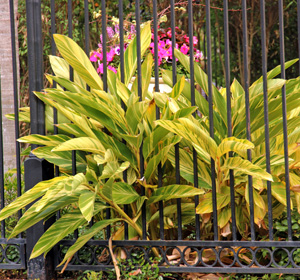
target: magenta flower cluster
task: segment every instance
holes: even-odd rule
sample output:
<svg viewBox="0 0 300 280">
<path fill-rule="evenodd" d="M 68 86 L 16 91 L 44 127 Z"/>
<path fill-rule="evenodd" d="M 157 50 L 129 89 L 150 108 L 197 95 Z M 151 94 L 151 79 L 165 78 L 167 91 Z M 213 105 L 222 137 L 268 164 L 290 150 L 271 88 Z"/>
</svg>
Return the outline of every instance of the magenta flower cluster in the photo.
<svg viewBox="0 0 300 280">
<path fill-rule="evenodd" d="M 160 66 L 166 63 L 171 63 L 173 58 L 172 49 L 172 33 L 170 28 L 165 29 L 159 28 L 158 33 L 158 46 L 157 44 L 158 52 L 158 65 Z M 189 54 L 190 48 L 193 47 L 194 57 L 196 62 L 199 62 L 204 59 L 204 55 L 200 50 L 196 48 L 198 41 L 197 37 L 193 35 L 193 41 L 191 45 L 188 36 L 180 29 L 176 26 L 175 35 L 175 48 L 180 50 L 184 54 Z M 120 47 L 119 42 L 107 48 L 106 56 L 107 68 L 112 71 L 116 73 L 117 71 L 116 67 L 119 61 L 120 51 Z M 97 62 L 98 64 L 97 72 L 100 74 L 103 74 L 103 55 L 102 36 L 100 36 L 100 44 L 98 44 L 98 49 L 91 52 L 90 59 L 93 62 Z M 108 41 L 113 38 L 119 35 L 119 26 L 115 25 L 114 27 L 107 27 L 107 31 Z M 136 35 L 135 26 L 131 25 L 130 31 L 127 35 L 127 39 L 130 40 Z M 154 41 L 154 35 L 152 32 L 152 39 L 149 50 L 154 55 L 155 50 Z M 125 51 L 127 47 L 128 43 L 125 43 L 124 50 Z"/>
</svg>

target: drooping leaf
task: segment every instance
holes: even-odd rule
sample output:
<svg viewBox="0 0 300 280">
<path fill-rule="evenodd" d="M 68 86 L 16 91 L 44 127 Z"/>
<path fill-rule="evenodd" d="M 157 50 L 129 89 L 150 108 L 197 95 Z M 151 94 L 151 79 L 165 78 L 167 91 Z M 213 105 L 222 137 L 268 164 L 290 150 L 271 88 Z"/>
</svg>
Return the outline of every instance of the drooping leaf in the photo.
<svg viewBox="0 0 300 280">
<path fill-rule="evenodd" d="M 253 164 L 249 161 L 243 159 L 239 157 L 233 157 L 225 160 L 222 166 L 221 165 L 221 170 L 224 171 L 231 169 L 235 171 L 236 172 L 240 172 L 243 174 L 251 175 L 257 178 L 259 178 L 270 181 L 273 181 L 272 175 L 267 172 L 258 166 Z"/>
<path fill-rule="evenodd" d="M 69 234 L 74 232 L 78 228 L 86 223 L 86 220 L 80 211 L 76 210 L 71 212 L 64 215 L 49 228 L 42 236 L 36 244 L 34 248 L 30 257 L 31 259 L 37 257 L 43 253 L 47 254 L 53 246 Z M 107 206 L 103 204 L 97 203 L 95 207 L 94 215 L 107 208 Z"/>
<path fill-rule="evenodd" d="M 130 82 L 130 81 L 136 70 L 137 66 L 137 38 L 135 35 L 135 37 L 132 41 L 128 46 L 125 52 L 124 57 L 124 67 L 125 65 L 124 72 L 124 83 L 127 87 Z M 151 31 L 150 22 L 147 22 L 141 30 L 140 38 L 141 44 L 141 56 L 142 58 L 145 52 L 148 48 L 151 42 Z M 120 81 L 121 79 L 121 70 L 119 65 L 118 72 L 118 77 Z"/>
<path fill-rule="evenodd" d="M 77 240 L 68 250 L 63 260 L 59 265 L 59 266 L 66 262 L 69 258 L 70 258 L 81 248 L 94 236 L 100 231 L 109 225 L 121 220 L 122 219 L 115 218 L 117 219 L 113 219 L 103 220 L 96 223 L 87 231 L 81 236 L 77 239 Z"/>
<path fill-rule="evenodd" d="M 79 75 L 91 88 L 103 90 L 103 83 L 94 67 L 85 53 L 73 40 L 66 36 L 58 34 L 54 34 L 53 36 L 57 47 L 59 51 L 63 57 L 74 69 Z"/>
<path fill-rule="evenodd" d="M 210 193 L 206 193 L 202 199 L 201 197 L 199 204 L 196 208 L 196 212 L 197 214 L 201 214 L 212 213 L 213 211 L 212 192 L 208 192 Z M 230 203 L 230 197 L 229 190 L 225 190 L 227 191 L 224 193 L 217 193 L 217 206 L 216 204 L 217 210 L 219 210 L 226 206 Z M 226 188 L 225 186 L 224 190 Z"/>
<path fill-rule="evenodd" d="M 96 193 L 91 191 L 85 190 L 87 191 L 82 192 L 82 193 L 79 197 L 78 203 L 79 207 L 80 210 L 85 219 L 89 222 L 93 216 L 94 211 L 94 207 L 96 195 Z"/>
<path fill-rule="evenodd" d="M 3 209 L 1 210 L 0 215 L 0 221 L 1 221 L 10 216 L 14 213 L 23 208 L 37 199 L 45 194 L 50 188 L 64 180 L 68 178 L 67 176 L 61 176 L 45 181 L 43 181 L 39 183 L 19 197 L 13 202 L 8 205 Z"/>
<path fill-rule="evenodd" d="M 43 147 L 39 147 L 33 150 L 32 153 L 39 158 L 43 158 L 52 163 L 58 166 L 59 166 L 61 172 L 65 172 L 68 173 L 72 171 L 72 152 L 70 151 L 53 151 L 51 150 L 55 147 L 50 146 L 47 146 Z M 78 151 L 76 154 L 76 168 L 77 172 L 85 172 L 87 163 L 86 162 L 84 155 L 84 153 Z"/>
<path fill-rule="evenodd" d="M 252 149 L 254 148 L 254 144 L 247 140 L 243 139 L 238 139 L 234 137 L 230 137 L 222 140 L 221 144 L 218 146 L 217 151 L 217 157 L 220 157 L 225 154 L 229 152 L 235 152 L 239 154 L 243 154 L 247 149 Z"/>
<path fill-rule="evenodd" d="M 204 194 L 204 190 L 192 187 L 193 186 L 183 185 L 171 185 L 163 187 L 162 187 L 154 191 L 152 195 L 147 202 L 148 205 L 163 200 L 168 200 L 178 198 L 192 197 L 198 195 Z"/>
<path fill-rule="evenodd" d="M 88 152 L 104 154 L 105 150 L 103 146 L 100 141 L 97 140 L 90 137 L 81 137 L 79 138 L 75 138 L 67 141 L 59 145 L 52 150 L 55 151 L 66 151 L 79 150 Z"/>
<path fill-rule="evenodd" d="M 67 141 L 71 139 L 70 137 L 62 134 L 45 136 L 46 135 L 30 134 L 32 135 L 25 136 L 18 139 L 19 142 L 23 143 L 27 143 L 39 145 L 51 146 L 55 146 Z"/>
<path fill-rule="evenodd" d="M 157 124 L 189 141 L 194 145 L 198 146 L 203 149 L 204 153 L 206 153 L 206 157 L 210 158 L 211 157 L 215 159 L 217 147 L 215 141 L 211 138 L 207 132 L 203 130 L 193 122 L 189 119 L 185 118 L 182 118 L 175 121 L 162 120 L 156 121 Z"/>
<path fill-rule="evenodd" d="M 122 182 L 118 182 L 113 184 L 112 193 L 112 197 L 113 201 L 117 204 L 129 204 L 135 201 L 140 198 L 140 196 L 131 185 Z"/>
</svg>

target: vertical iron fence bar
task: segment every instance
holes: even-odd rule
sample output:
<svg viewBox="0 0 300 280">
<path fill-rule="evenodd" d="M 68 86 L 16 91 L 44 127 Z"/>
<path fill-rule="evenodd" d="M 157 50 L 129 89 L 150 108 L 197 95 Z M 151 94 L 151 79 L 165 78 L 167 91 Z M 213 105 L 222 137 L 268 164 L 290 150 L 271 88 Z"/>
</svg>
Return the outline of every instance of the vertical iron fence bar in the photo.
<svg viewBox="0 0 300 280">
<path fill-rule="evenodd" d="M 228 137 L 232 137 L 232 126 L 231 107 L 231 103 L 230 80 L 230 59 L 229 36 L 229 19 L 228 4 L 228 0 L 223 0 L 224 16 L 224 40 L 225 40 L 224 44 L 225 50 L 225 72 L 226 86 L 227 108 L 227 129 Z M 233 170 L 230 170 L 230 190 L 231 206 L 232 228 L 232 238 L 235 242 L 237 239 L 236 220 L 235 199 L 234 178 L 234 174 Z M 228 156 L 232 156 L 231 152 Z"/>
<path fill-rule="evenodd" d="M 72 39 L 73 38 L 73 34 L 72 17 L 72 0 L 68 0 L 68 7 L 67 5 L 68 13 L 68 37 Z M 76 175 L 76 151 L 72 151 L 72 175 Z M 69 77 L 70 75 L 70 80 L 72 81 L 74 80 L 74 76 L 73 69 L 70 65 L 69 72 L 70 70 Z"/>
<path fill-rule="evenodd" d="M 190 68 L 191 100 L 191 105 L 195 107 L 195 90 L 194 69 L 194 55 L 193 34 L 193 11 L 192 0 L 188 0 L 188 21 L 189 43 L 189 48 Z M 194 147 L 193 149 L 193 163 L 194 187 L 198 189 L 198 170 L 197 153 Z M 195 213 L 196 240 L 200 240 L 200 219 L 199 221 L 200 215 Z M 199 196 L 195 196 L 195 207 L 197 207 L 199 203 Z M 196 116 L 196 113 L 193 113 L 194 117 Z"/>
<path fill-rule="evenodd" d="M 17 140 L 19 137 L 19 104 L 18 99 L 19 99 L 17 79 L 17 71 L 16 48 L 15 35 L 16 37 L 15 29 L 14 6 L 14 1 L 10 0 L 10 12 L 11 34 L 11 40 L 13 71 L 13 82 L 14 100 L 14 104 L 15 124 L 14 122 L 15 128 L 15 136 Z M 20 149 L 20 145 L 18 141 L 16 140 L 15 144 L 16 148 L 16 153 L 17 185 L 17 197 L 21 196 L 21 168 Z M 19 211 L 18 212 L 18 216 L 20 220 L 20 218 L 22 214 L 21 210 Z M 21 233 L 19 236 L 22 237 Z"/>
<path fill-rule="evenodd" d="M 28 60 L 29 80 L 30 102 L 31 134 L 45 134 L 44 104 L 33 93 L 33 91 L 40 91 L 43 87 L 43 56 L 42 33 L 41 6 L 41 0 L 26 0 L 27 29 Z M 44 223 L 42 221 L 27 229 L 26 238 L 27 271 L 28 279 L 51 279 L 54 277 L 53 272 L 53 256 L 51 251 L 47 256 L 46 259 L 42 256 L 29 260 L 30 253 L 38 240 L 45 231 L 53 222 L 53 218 L 51 218 Z M 24 163 L 24 172 L 25 190 L 27 191 L 40 181 L 47 180 L 54 177 L 54 166 L 43 159 L 39 159 L 31 153 L 29 157 Z M 36 147 L 36 145 L 31 145 L 32 149 Z"/>
<path fill-rule="evenodd" d="M 174 51 L 176 47 L 176 42 L 175 31 L 176 33 L 175 24 L 175 4 L 174 0 L 170 0 L 171 16 L 171 30 L 172 52 L 172 56 L 175 52 Z M 179 146 L 178 142 L 175 146 L 175 166 L 176 180 L 176 184 L 180 184 L 180 159 Z M 177 210 L 178 230 L 178 240 L 182 240 L 182 217 L 181 204 L 181 200 L 179 197 L 177 200 Z M 172 59 L 172 72 L 173 86 L 175 85 L 177 81 L 176 62 L 175 55 Z"/>
<path fill-rule="evenodd" d="M 246 119 L 246 123 L 247 139 L 251 142 L 251 138 L 250 115 L 250 108 L 249 91 L 248 62 L 248 39 L 247 16 L 247 5 L 246 0 L 242 0 L 242 10 L 243 32 L 243 51 L 244 69 L 245 91 L 245 97 Z M 254 210 L 253 193 L 253 183 L 252 176 L 248 176 L 249 196 L 250 217 L 251 231 L 251 240 L 255 240 Z M 252 154 L 250 148 L 247 152 L 248 161 L 252 161 Z"/>
<path fill-rule="evenodd" d="M 89 5 L 88 0 L 84 0 L 84 23 L 85 39 L 85 51 L 88 56 L 89 56 Z"/>
<path fill-rule="evenodd" d="M 123 5 L 123 1 L 119 1 L 119 27 L 120 47 L 120 75 L 121 81 L 123 84 L 125 79 L 124 74 L 124 67 L 125 69 L 124 60 L 124 31 L 123 27 L 124 23 Z M 128 230 L 128 223 L 124 222 L 124 237 L 126 241 L 129 237 Z M 123 173 L 123 179 L 126 183 L 127 181 L 127 171 L 126 169 Z M 127 215 L 129 210 L 127 205 L 128 204 L 124 205 L 124 211 Z M 121 100 L 121 105 L 124 111 L 126 108 L 126 104 L 122 101 Z M 124 145 L 126 142 L 124 139 L 123 141 Z"/>
<path fill-rule="evenodd" d="M 216 88 L 218 84 L 218 74 L 217 70 L 218 68 L 217 53 L 217 49 L 216 36 L 214 36 L 214 60 L 215 74 L 215 78 L 214 76 L 215 82 L 215 83 Z"/>
<path fill-rule="evenodd" d="M 107 92 L 108 88 L 107 81 L 107 46 L 106 27 L 106 2 L 107 1 L 103 0 L 101 2 L 101 28 L 102 32 L 101 33 L 102 37 L 102 41 L 103 61 L 103 77 L 102 75 L 103 81 L 103 90 Z M 110 225 L 106 227 L 106 232 L 107 238 L 108 240 L 111 236 L 111 227 Z M 107 208 L 106 211 L 106 219 L 110 219 L 111 217 L 111 215 L 110 208 Z"/>
<path fill-rule="evenodd" d="M 285 84 L 282 88 L 282 104 L 283 126 L 284 148 L 285 170 L 286 191 L 287 207 L 287 211 L 288 233 L 288 240 L 291 241 L 292 239 L 292 233 L 291 212 L 290 189 L 289 172 L 289 168 L 288 145 L 288 141 L 287 120 L 287 116 L 286 93 L 286 88 Z M 285 54 L 284 31 L 284 19 L 283 0 L 279 0 L 278 5 L 279 3 L 279 30 L 280 36 L 279 34 L 280 46 L 280 53 L 281 75 L 281 79 L 286 79 L 285 68 Z"/>
<path fill-rule="evenodd" d="M 53 35 L 54 34 L 56 33 L 55 14 L 55 0 L 51 0 L 50 4 L 51 16 L 51 31 L 50 35 L 51 41 L 51 53 L 52 55 L 56 55 L 56 47 Z M 58 116 L 57 109 L 53 107 L 53 124 L 54 134 L 58 134 L 58 129 L 56 125 L 54 125 L 58 123 Z M 59 167 L 57 166 L 55 166 L 55 175 L 56 177 L 59 176 Z M 56 86 L 56 82 L 54 80 L 53 82 L 53 88 L 57 87 Z M 60 215 L 58 211 L 58 213 L 58 218 Z"/>
<path fill-rule="evenodd" d="M 267 62 L 266 39 L 266 29 L 265 6 L 265 0 L 260 0 L 261 25 L 261 35 L 262 57 L 262 61 L 263 83 L 264 107 L 264 113 L 265 135 L 265 141 L 266 163 L 266 171 L 271 174 L 270 161 L 270 154 L 269 131 L 269 114 L 268 103 L 267 68 Z M 271 182 L 267 180 L 267 186 L 268 208 L 268 212 L 269 234 L 269 239 L 273 241 L 273 225 L 272 202 L 272 195 Z"/>
<path fill-rule="evenodd" d="M 73 29 L 72 16 L 73 18 L 72 11 L 73 13 L 72 6 L 72 0 L 68 0 L 67 8 L 68 12 L 68 37 L 72 39 L 73 37 Z M 76 162 L 76 152 L 74 149 L 72 152 L 72 174 L 73 176 L 76 175 L 77 171 Z M 74 72 L 72 67 L 70 65 L 69 70 L 69 76 L 71 81 L 74 81 Z M 77 228 L 74 232 L 74 235 L 77 240 L 78 237 L 78 230 Z"/>
<path fill-rule="evenodd" d="M 206 23 L 207 45 L 207 64 L 208 86 L 208 90 L 209 112 L 209 123 L 210 137 L 214 139 L 214 132 L 213 109 L 213 95 L 212 78 L 212 74 L 211 39 L 211 27 L 210 4 L 210 0 L 206 0 Z M 213 214 L 214 240 L 218 240 L 218 229 L 217 206 L 217 195 L 215 177 L 215 162 L 211 157 L 211 169 L 212 191 Z"/>
<path fill-rule="evenodd" d="M 136 26 L 137 58 L 137 79 L 138 92 L 139 100 L 142 101 L 142 85 L 141 64 L 141 46 L 140 25 L 140 0 L 136 0 L 135 7 Z M 142 206 L 142 238 L 145 239 L 147 234 L 146 231 L 146 206 L 145 201 Z M 142 142 L 140 149 L 140 177 L 143 178 L 144 176 L 144 167 L 143 148 L 143 144 Z M 142 194 L 144 197 L 145 193 L 145 188 L 141 186 L 142 190 Z"/>
<path fill-rule="evenodd" d="M 159 79 L 158 58 L 158 29 L 157 8 L 157 0 L 153 0 L 153 17 L 154 37 L 154 63 L 155 83 L 155 91 L 158 92 L 160 91 L 159 86 Z M 164 214 L 163 209 L 163 201 L 159 201 L 159 215 L 160 235 L 160 239 L 163 240 L 164 238 L 164 222 L 163 218 Z M 160 162 L 158 165 L 158 188 L 162 187 L 162 166 Z M 156 106 L 156 119 L 160 119 L 160 111 L 158 106 Z"/>
<path fill-rule="evenodd" d="M 106 30 L 106 2 L 105 0 L 101 0 L 101 16 L 102 34 L 102 41 L 103 59 L 103 90 L 106 91 L 107 91 L 107 48 L 106 43 L 107 45 Z"/>
<path fill-rule="evenodd" d="M 297 0 L 297 21 L 298 37 L 298 55 L 300 59 L 300 0 Z M 298 74 L 300 77 L 300 61 L 298 61 L 299 68 L 299 72 Z"/>
<path fill-rule="evenodd" d="M 2 119 L 3 121 L 2 114 L 2 102 L 1 83 L 1 68 L 0 70 L 0 187 L 1 203 L 0 208 L 1 206 L 1 211 L 5 206 L 5 200 L 4 181 L 4 162 L 3 143 L 3 132 Z M 5 238 L 5 220 L 4 220 L 2 221 L 1 222 L 1 238 Z"/>
<path fill-rule="evenodd" d="M 206 46 L 206 27 L 204 23 L 203 28 L 203 46 L 204 62 L 204 69 L 206 73 L 207 71 L 207 64 L 206 53 L 207 55 Z M 206 98 L 207 100 L 207 95 Z"/>
</svg>

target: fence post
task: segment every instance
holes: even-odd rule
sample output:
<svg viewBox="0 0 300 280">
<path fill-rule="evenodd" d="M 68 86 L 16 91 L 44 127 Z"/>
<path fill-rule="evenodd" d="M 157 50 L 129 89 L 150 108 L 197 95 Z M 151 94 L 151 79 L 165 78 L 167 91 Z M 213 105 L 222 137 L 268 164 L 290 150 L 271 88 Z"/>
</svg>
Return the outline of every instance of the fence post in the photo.
<svg viewBox="0 0 300 280">
<path fill-rule="evenodd" d="M 29 81 L 30 103 L 31 133 L 34 134 L 45 134 L 45 128 L 44 105 L 33 93 L 33 91 L 40 91 L 43 87 L 43 55 L 41 11 L 41 0 L 26 0 L 27 33 L 28 47 L 28 59 Z M 40 222 L 27 230 L 26 238 L 27 240 L 26 245 L 27 269 L 28 279 L 36 279 L 45 280 L 55 278 L 53 263 L 53 257 L 51 253 L 47 255 L 46 259 L 42 256 L 29 260 L 30 255 L 34 246 L 40 237 L 50 225 L 52 221 L 47 220 L 47 223 Z M 53 178 L 54 174 L 54 170 L 53 165 L 47 162 L 46 160 L 38 158 L 31 153 L 29 157 L 24 163 L 25 189 L 26 191 L 30 189 L 36 184 L 41 181 Z M 32 145 L 32 149 L 36 147 L 36 145 Z"/>
</svg>

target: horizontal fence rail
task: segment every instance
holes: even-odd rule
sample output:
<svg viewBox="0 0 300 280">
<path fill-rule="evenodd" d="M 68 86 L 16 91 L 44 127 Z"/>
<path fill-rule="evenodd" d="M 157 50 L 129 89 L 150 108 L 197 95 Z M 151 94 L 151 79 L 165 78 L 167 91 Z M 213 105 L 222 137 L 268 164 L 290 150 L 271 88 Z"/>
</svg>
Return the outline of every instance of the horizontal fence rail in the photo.
<svg viewBox="0 0 300 280">
<path fill-rule="evenodd" d="M 26 4 L 31 133 L 66 139 L 60 145 L 82 138 L 81 147 L 76 144 L 65 150 L 50 145 L 46 153 L 47 143 L 32 144 L 30 154 L 25 163 L 25 190 L 29 190 L 38 182 L 66 175 L 72 178 L 84 177 L 82 193 L 95 192 L 91 217 L 85 213 L 84 199 L 74 198 L 50 215 L 44 225 L 41 221 L 13 239 L 7 239 L 7 219 L 1 222 L 0 255 L 0 268 L 14 269 L 27 267 L 29 276 L 42 275 L 48 262 L 48 271 L 61 270 L 106 270 L 114 268 L 114 260 L 142 258 L 157 265 L 161 272 L 246 273 L 298 273 L 300 264 L 299 185 L 299 106 L 300 102 L 299 71 L 299 4 L 282 1 L 213 1 L 208 0 L 132 1 L 54 1 L 27 0 Z M 77 212 L 87 219 L 75 227 L 61 238 L 45 260 L 41 256 L 28 261 L 31 252 L 40 237 L 66 217 Z M 11 20 L 16 138 L 20 138 L 19 101 L 14 20 Z M 63 265 L 65 255 L 102 221 L 116 219 L 102 227 Z M 21 147 L 16 141 L 16 171 L 17 197 L 23 193 Z M 0 145 L 1 210 L 6 206 L 3 149 Z M 72 44 L 74 52 L 66 53 L 57 32 L 74 40 L 84 51 L 80 52 Z M 13 0 L 10 0 L 10 16 L 14 19 Z M 93 150 L 87 141 L 93 142 L 99 152 Z M 71 187 L 66 183 L 66 193 L 77 184 L 73 182 Z M 46 55 L 51 53 L 52 70 Z M 0 143 L 3 143 L 1 118 Z M 148 87 L 149 80 L 154 80 L 154 85 Z M 18 213 L 17 220 L 21 218 L 23 210 Z M 43 78 L 44 69 L 50 74 Z"/>
</svg>

